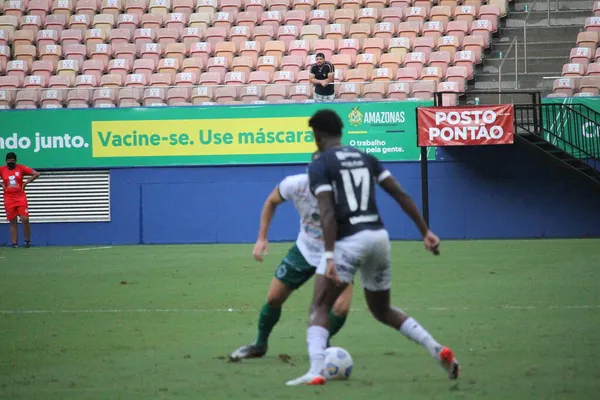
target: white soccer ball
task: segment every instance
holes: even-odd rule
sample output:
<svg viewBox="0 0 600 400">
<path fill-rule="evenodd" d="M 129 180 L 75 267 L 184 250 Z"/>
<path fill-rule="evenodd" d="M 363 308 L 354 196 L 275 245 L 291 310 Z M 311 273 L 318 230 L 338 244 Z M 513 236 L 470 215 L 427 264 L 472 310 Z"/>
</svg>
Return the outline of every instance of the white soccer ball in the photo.
<svg viewBox="0 0 600 400">
<path fill-rule="evenodd" d="M 353 366 L 353 361 L 349 352 L 340 347 L 330 347 L 325 350 L 325 367 L 323 374 L 326 380 L 345 380 L 349 378 L 351 374 Z"/>
</svg>

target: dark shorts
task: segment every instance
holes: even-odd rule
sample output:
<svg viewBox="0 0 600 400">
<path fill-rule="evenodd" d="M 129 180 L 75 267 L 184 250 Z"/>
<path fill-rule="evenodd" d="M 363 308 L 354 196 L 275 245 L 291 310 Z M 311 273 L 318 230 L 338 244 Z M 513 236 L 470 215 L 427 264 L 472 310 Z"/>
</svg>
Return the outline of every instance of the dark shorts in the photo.
<svg viewBox="0 0 600 400">
<path fill-rule="evenodd" d="M 275 271 L 275 277 L 292 290 L 298 289 L 316 273 L 316 267 L 311 266 L 306 260 L 296 245 L 294 245 L 289 251 Z"/>
</svg>

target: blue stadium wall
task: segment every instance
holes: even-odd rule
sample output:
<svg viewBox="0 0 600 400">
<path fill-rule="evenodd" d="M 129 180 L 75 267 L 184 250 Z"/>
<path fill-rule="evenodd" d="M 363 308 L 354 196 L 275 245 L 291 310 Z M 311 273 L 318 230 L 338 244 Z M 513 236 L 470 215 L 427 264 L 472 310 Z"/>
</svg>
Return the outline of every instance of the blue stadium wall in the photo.
<svg viewBox="0 0 600 400">
<path fill-rule="evenodd" d="M 429 163 L 431 226 L 445 239 L 576 237 L 600 236 L 600 193 L 588 182 L 579 177 L 573 172 L 555 164 L 529 145 L 518 143 L 512 146 L 461 148 L 439 151 L 438 160 Z M 305 166 L 274 166 L 232 167 L 161 168 L 126 168 L 111 170 L 111 223 L 91 223 L 33 224 L 33 239 L 36 245 L 85 245 L 183 243 L 231 243 L 254 242 L 260 210 L 265 197 L 284 176 L 305 171 Z M 386 224 L 394 239 L 415 239 L 419 236 L 413 225 L 384 193 L 380 193 L 378 201 Z M 394 173 L 417 202 L 421 203 L 420 164 L 416 163 L 390 163 L 386 166 Z M 284 205 L 276 216 L 270 236 L 271 241 L 293 240 L 297 232 L 298 219 L 291 205 Z"/>
</svg>

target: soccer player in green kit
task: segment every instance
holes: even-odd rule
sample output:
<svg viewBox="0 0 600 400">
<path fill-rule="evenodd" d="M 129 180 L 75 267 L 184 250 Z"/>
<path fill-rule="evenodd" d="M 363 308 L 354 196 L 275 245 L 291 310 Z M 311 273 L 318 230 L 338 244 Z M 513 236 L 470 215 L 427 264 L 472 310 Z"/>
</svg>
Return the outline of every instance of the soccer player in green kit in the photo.
<svg viewBox="0 0 600 400">
<path fill-rule="evenodd" d="M 267 295 L 267 299 L 260 312 L 258 324 L 258 336 L 255 343 L 243 346 L 229 355 L 230 360 L 262 357 L 267 353 L 269 336 L 280 318 L 282 307 L 293 291 L 299 288 L 313 276 L 324 252 L 324 247 L 317 200 L 310 192 L 308 174 L 299 174 L 287 177 L 280 182 L 265 201 L 261 214 L 258 236 L 253 253 L 255 259 L 260 262 L 268 249 L 268 231 L 277 207 L 285 201 L 291 200 L 300 216 L 300 230 L 295 245 L 291 248 L 278 267 L 272 280 Z M 349 310 L 352 293 L 352 285 L 348 285 L 336 302 L 329 315 L 329 323 L 330 337 L 336 334 L 344 324 Z M 318 153 L 313 153 L 313 160 L 318 157 Z"/>
</svg>

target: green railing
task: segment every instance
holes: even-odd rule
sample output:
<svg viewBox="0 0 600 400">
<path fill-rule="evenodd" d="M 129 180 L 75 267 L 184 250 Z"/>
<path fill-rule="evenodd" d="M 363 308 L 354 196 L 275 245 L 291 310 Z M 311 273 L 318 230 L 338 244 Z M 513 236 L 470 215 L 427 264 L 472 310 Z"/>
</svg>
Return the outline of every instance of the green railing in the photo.
<svg viewBox="0 0 600 400">
<path fill-rule="evenodd" d="M 593 167 L 600 170 L 600 114 L 585 105 L 577 104 L 563 105 L 565 104 L 543 104 L 541 107 L 541 134 L 544 139 L 560 149 L 569 153 L 574 157 L 585 161 Z"/>
</svg>

